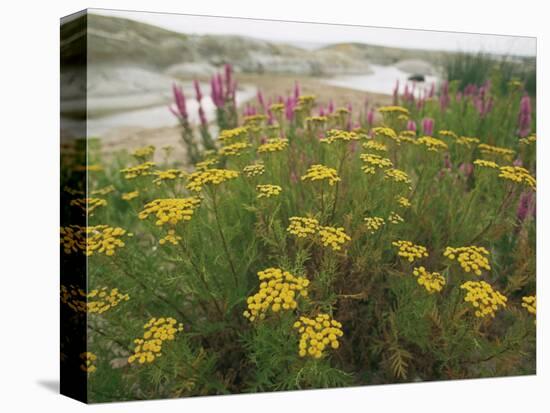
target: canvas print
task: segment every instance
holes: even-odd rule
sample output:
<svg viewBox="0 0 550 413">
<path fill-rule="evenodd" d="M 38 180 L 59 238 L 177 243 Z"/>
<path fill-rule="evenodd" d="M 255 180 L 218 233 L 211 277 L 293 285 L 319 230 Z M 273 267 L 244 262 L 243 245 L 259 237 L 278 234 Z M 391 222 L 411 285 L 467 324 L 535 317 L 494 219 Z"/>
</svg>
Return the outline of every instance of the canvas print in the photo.
<svg viewBox="0 0 550 413">
<path fill-rule="evenodd" d="M 529 37 L 429 31 L 124 11 L 88 10 L 61 19 L 61 286 L 61 393 L 82 401 L 94 403 L 526 375 L 536 374 L 536 39 Z"/>
</svg>

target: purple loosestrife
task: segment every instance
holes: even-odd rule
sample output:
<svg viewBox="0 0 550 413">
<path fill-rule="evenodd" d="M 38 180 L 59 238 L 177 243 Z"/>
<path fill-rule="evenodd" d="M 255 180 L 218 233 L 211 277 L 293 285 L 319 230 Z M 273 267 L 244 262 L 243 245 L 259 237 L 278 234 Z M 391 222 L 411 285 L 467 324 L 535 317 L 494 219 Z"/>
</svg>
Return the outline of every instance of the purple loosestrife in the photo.
<svg viewBox="0 0 550 413">
<path fill-rule="evenodd" d="M 530 133 L 531 129 L 531 103 L 530 99 L 528 95 L 524 95 L 520 102 L 520 106 L 518 118 L 518 133 L 521 138 L 526 137 Z"/>
<path fill-rule="evenodd" d="M 177 85 L 174 83 L 172 87 L 175 105 L 169 107 L 170 111 L 182 122 L 188 122 L 188 115 L 186 105 L 186 100 L 181 86 Z"/>
<path fill-rule="evenodd" d="M 199 105 L 198 113 L 199 115 L 200 123 L 202 127 L 207 127 L 208 122 L 207 121 L 202 105 Z"/>
<path fill-rule="evenodd" d="M 439 103 L 440 101 L 440 107 L 442 111 L 445 111 L 449 105 L 450 101 L 449 90 L 449 85 L 448 81 L 445 81 L 442 86 L 440 94 Z"/>
<path fill-rule="evenodd" d="M 258 90 L 257 95 L 257 99 L 264 113 L 267 111 L 267 108 L 264 97 L 261 91 L 262 90 Z"/>
<path fill-rule="evenodd" d="M 493 105 L 493 101 L 492 97 L 488 97 L 488 93 L 490 88 L 490 84 L 488 81 L 486 84 L 479 88 L 478 94 L 474 98 L 474 105 L 476 108 L 480 117 L 485 117 L 491 110 Z"/>
<path fill-rule="evenodd" d="M 213 76 L 211 80 L 211 98 L 216 108 L 220 108 L 223 107 L 223 101 L 222 90 L 221 92 L 219 85 L 218 78 L 217 76 Z"/>
<path fill-rule="evenodd" d="M 195 79 L 194 81 L 194 85 L 196 97 L 197 102 L 201 103 L 203 97 L 199 81 Z"/>
<path fill-rule="evenodd" d="M 520 223 L 526 220 L 527 218 L 534 217 L 536 214 L 535 210 L 536 206 L 536 199 L 534 191 L 525 191 L 521 193 L 518 204 L 516 215 L 517 218 Z"/>
<path fill-rule="evenodd" d="M 285 107 L 285 115 L 287 120 L 292 120 L 294 115 L 295 101 L 296 100 L 291 97 L 286 98 Z"/>
<path fill-rule="evenodd" d="M 233 80 L 232 71 L 233 73 L 232 66 L 229 64 L 225 64 L 224 69 L 224 76 L 226 92 L 226 98 L 230 98 L 230 91 L 232 90 Z"/>
<path fill-rule="evenodd" d="M 296 80 L 294 88 L 294 100 L 297 101 L 300 96 L 300 86 L 298 82 Z"/>
<path fill-rule="evenodd" d="M 327 110 L 328 114 L 332 114 L 334 112 L 335 108 L 334 102 L 331 98 L 329 101 Z"/>
<path fill-rule="evenodd" d="M 374 123 L 374 117 L 375 113 L 373 108 L 371 108 L 367 115 L 367 122 L 369 126 L 372 126 Z"/>
<path fill-rule="evenodd" d="M 428 98 L 433 98 L 435 94 L 435 82 L 432 82 L 428 95 Z"/>
<path fill-rule="evenodd" d="M 471 177 L 473 173 L 474 169 L 474 167 L 472 163 L 466 162 L 468 163 L 463 163 L 459 166 L 459 170 L 467 179 Z"/>
<path fill-rule="evenodd" d="M 417 128 L 416 123 L 414 120 L 408 120 L 407 124 L 406 129 L 410 131 L 416 132 Z"/>
<path fill-rule="evenodd" d="M 434 120 L 430 118 L 424 118 L 422 122 L 422 126 L 423 134 L 425 135 L 432 136 L 434 128 Z"/>
<path fill-rule="evenodd" d="M 393 90 L 393 105 L 398 105 L 399 84 L 399 80 L 396 80 L 396 83 Z"/>
<path fill-rule="evenodd" d="M 177 117 L 182 127 L 182 139 L 186 145 L 188 161 L 195 164 L 199 158 L 199 151 L 194 138 L 192 129 L 189 123 L 188 115 L 185 96 L 181 86 L 177 85 L 174 83 L 172 87 L 175 104 L 169 107 L 170 111 Z"/>
</svg>

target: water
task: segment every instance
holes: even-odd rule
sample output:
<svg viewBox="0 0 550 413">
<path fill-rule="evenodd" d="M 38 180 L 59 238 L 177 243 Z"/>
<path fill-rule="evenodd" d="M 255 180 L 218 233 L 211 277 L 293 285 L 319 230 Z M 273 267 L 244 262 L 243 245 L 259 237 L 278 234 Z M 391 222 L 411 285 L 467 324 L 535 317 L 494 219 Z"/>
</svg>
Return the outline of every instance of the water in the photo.
<svg viewBox="0 0 550 413">
<path fill-rule="evenodd" d="M 439 79 L 435 76 L 425 76 L 425 82 L 414 82 L 408 80 L 410 73 L 405 72 L 393 66 L 372 65 L 368 66 L 372 69 L 372 73 L 365 75 L 353 75 L 337 76 L 323 80 L 324 83 L 337 86 L 375 93 L 392 95 L 397 80 L 399 83 L 399 92 L 403 93 L 406 84 L 411 91 L 414 83 L 416 83 L 415 94 L 417 96 L 425 89 L 429 89 L 433 83 L 438 83 Z"/>
<path fill-rule="evenodd" d="M 171 102 L 167 102 L 160 105 L 115 113 L 105 116 L 88 118 L 88 136 L 100 136 L 113 129 L 121 127 L 132 127 L 153 128 L 168 127 L 178 125 L 178 120 L 171 112 L 168 107 Z M 189 119 L 192 124 L 199 124 L 198 103 L 195 99 L 187 99 L 187 110 L 189 114 Z M 202 101 L 202 105 L 207 119 L 210 121 L 214 120 L 216 116 L 216 108 L 209 96 L 205 96 Z M 242 90 L 237 92 L 236 100 L 238 105 L 254 97 L 256 93 L 256 89 L 252 87 L 246 87 Z"/>
</svg>

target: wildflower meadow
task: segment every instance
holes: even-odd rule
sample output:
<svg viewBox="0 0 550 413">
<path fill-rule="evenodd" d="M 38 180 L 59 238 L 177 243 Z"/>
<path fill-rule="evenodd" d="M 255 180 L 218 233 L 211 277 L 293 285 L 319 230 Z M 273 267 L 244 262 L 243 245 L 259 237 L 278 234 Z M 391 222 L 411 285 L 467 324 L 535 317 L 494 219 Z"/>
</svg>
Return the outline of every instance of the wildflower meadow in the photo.
<svg viewBox="0 0 550 413">
<path fill-rule="evenodd" d="M 105 155 L 99 139 L 84 141 L 62 165 L 62 197 L 61 258 L 63 267 L 86 261 L 87 280 L 62 279 L 61 304 L 66 322 L 86 328 L 85 348 L 80 354 L 70 355 L 71 342 L 62 342 L 62 358 L 70 359 L 87 378 L 88 400 L 95 402 L 148 399 L 535 374 L 536 364 L 536 103 L 517 78 L 496 89 L 492 78 L 467 86 L 450 80 L 420 92 L 395 89 L 391 106 L 367 102 L 362 106 L 321 100 L 297 83 L 293 90 L 269 97 L 261 93 L 244 105 L 236 105 L 237 75 L 228 64 L 210 79 L 210 96 L 215 105 L 215 117 L 207 119 L 201 102 L 206 91 L 195 81 L 200 123 L 190 122 L 185 92 L 174 83 L 172 113 L 177 117 L 186 158 L 175 156 L 171 146 L 144 146 Z"/>
</svg>

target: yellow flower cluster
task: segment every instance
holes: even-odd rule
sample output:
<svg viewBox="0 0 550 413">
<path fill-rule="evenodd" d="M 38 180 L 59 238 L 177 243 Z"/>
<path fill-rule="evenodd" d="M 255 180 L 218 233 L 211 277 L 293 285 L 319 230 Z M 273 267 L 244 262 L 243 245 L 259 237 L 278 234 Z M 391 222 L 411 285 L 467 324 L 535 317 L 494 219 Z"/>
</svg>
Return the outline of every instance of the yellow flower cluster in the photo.
<svg viewBox="0 0 550 413">
<path fill-rule="evenodd" d="M 61 243 L 66 254 L 70 254 L 74 252 L 82 251 L 86 256 L 90 256 L 96 253 L 103 253 L 108 256 L 113 256 L 117 247 L 122 247 L 126 244 L 119 238 L 127 233 L 124 229 L 117 227 L 111 227 L 107 225 L 101 225 L 85 227 L 75 225 L 71 225 L 66 227 L 61 227 Z"/>
<path fill-rule="evenodd" d="M 389 222 L 393 224 L 398 224 L 404 222 L 404 220 L 400 215 L 393 211 L 392 211 L 389 216 L 388 219 Z"/>
<path fill-rule="evenodd" d="M 280 151 L 284 150 L 288 145 L 288 139 L 274 138 L 275 139 L 270 139 L 266 142 L 268 143 L 263 144 L 258 147 L 258 153 L 266 153 Z"/>
<path fill-rule="evenodd" d="M 100 195 L 104 196 L 115 191 L 115 187 L 112 185 L 108 185 L 108 186 L 94 190 L 89 193 L 92 195 Z"/>
<path fill-rule="evenodd" d="M 222 130 L 218 138 L 221 143 L 225 145 L 232 142 L 242 139 L 246 137 L 248 133 L 248 127 L 237 127 L 237 128 L 225 130 Z"/>
<path fill-rule="evenodd" d="M 186 176 L 186 172 L 181 170 L 175 169 L 167 169 L 169 170 L 161 171 L 156 171 L 151 174 L 156 175 L 156 177 L 153 181 L 156 185 L 160 185 L 165 181 L 170 180 L 174 180 L 179 178 L 183 178 Z"/>
<path fill-rule="evenodd" d="M 290 217 L 290 224 L 287 229 L 289 233 L 296 236 L 300 238 L 305 238 L 311 235 L 315 235 L 319 226 L 319 222 L 314 218 L 300 217 Z"/>
<path fill-rule="evenodd" d="M 297 330 L 300 334 L 299 347 L 299 355 L 302 357 L 309 356 L 318 359 L 324 356 L 326 348 L 338 349 L 340 345 L 338 339 L 343 336 L 342 325 L 338 321 L 334 320 L 327 314 L 320 313 L 314 318 L 310 318 L 302 316 L 294 323 L 293 328 Z"/>
<path fill-rule="evenodd" d="M 500 155 L 508 158 L 514 155 L 515 151 L 511 149 L 494 146 L 482 143 L 478 145 L 478 149 L 484 154 L 495 155 Z"/>
<path fill-rule="evenodd" d="M 456 248 L 450 247 L 445 248 L 443 255 L 451 260 L 457 259 L 464 271 L 469 272 L 473 270 L 476 275 L 481 275 L 481 271 L 484 270 L 490 271 L 491 267 L 487 258 L 489 251 L 482 247 L 472 246 L 466 247 L 460 247 Z"/>
<path fill-rule="evenodd" d="M 465 247 L 446 247 L 443 255 L 451 260 L 457 259 L 458 262 L 465 272 L 469 273 L 472 271 L 479 276 L 482 274 L 482 270 L 487 270 L 488 272 L 491 268 L 487 256 L 489 256 L 489 252 L 483 247 L 471 246 Z"/>
<path fill-rule="evenodd" d="M 80 365 L 81 370 L 87 373 L 92 373 L 96 371 L 96 367 L 93 363 L 97 360 L 97 356 L 94 353 L 90 352 L 84 352 L 80 354 L 80 359 L 83 360 L 83 364 Z"/>
<path fill-rule="evenodd" d="M 64 285 L 61 285 L 60 290 L 60 299 L 63 304 L 65 304 L 75 312 L 86 312 L 86 300 L 85 302 L 86 292 L 82 289 L 71 284 L 68 288 Z"/>
<path fill-rule="evenodd" d="M 151 169 L 155 166 L 155 162 L 146 162 L 139 165 L 122 169 L 120 172 L 123 173 L 125 178 L 129 180 L 134 179 L 140 176 L 145 176 L 151 174 Z"/>
<path fill-rule="evenodd" d="M 333 251 L 337 251 L 341 250 L 341 246 L 352 239 L 344 232 L 344 227 L 339 227 L 321 226 L 318 230 L 318 235 L 319 233 L 321 243 L 325 246 L 330 246 Z"/>
<path fill-rule="evenodd" d="M 151 145 L 149 145 L 144 147 L 136 149 L 132 154 L 135 158 L 142 160 L 144 160 L 152 156 L 155 152 L 155 146 Z"/>
<path fill-rule="evenodd" d="M 340 178 L 337 173 L 336 169 L 332 168 L 320 164 L 316 164 L 311 166 L 301 178 L 302 181 L 307 181 L 328 180 L 329 185 L 333 185 L 340 180 Z"/>
<path fill-rule="evenodd" d="M 259 291 L 255 294 L 247 298 L 247 309 L 242 314 L 251 321 L 265 318 L 266 314 L 269 310 L 276 313 L 282 310 L 293 310 L 297 308 L 297 304 L 296 299 L 298 294 L 303 297 L 307 297 L 307 288 L 310 281 L 303 277 L 297 277 L 287 271 L 284 271 L 278 268 L 268 268 L 257 273 L 260 282 Z"/>
<path fill-rule="evenodd" d="M 484 281 L 467 281 L 460 286 L 460 288 L 466 290 L 466 295 L 464 299 L 465 302 L 469 302 L 475 309 L 475 316 L 480 318 L 488 316 L 495 317 L 496 311 L 501 307 L 506 307 L 507 298 L 499 292 L 493 289 L 490 284 Z"/>
<path fill-rule="evenodd" d="M 518 166 L 500 166 L 500 172 L 499 177 L 518 183 L 522 183 L 526 185 L 532 189 L 532 190 L 536 190 L 536 179 L 530 174 L 528 170 L 522 167 Z"/>
<path fill-rule="evenodd" d="M 236 142 L 236 143 L 228 145 L 223 147 L 219 150 L 219 154 L 222 156 L 239 156 L 246 149 L 250 147 L 251 147 L 251 145 L 245 142 Z"/>
<path fill-rule="evenodd" d="M 260 163 L 256 164 L 248 165 L 243 168 L 243 172 L 245 176 L 249 177 L 253 177 L 261 175 L 265 172 L 265 168 L 264 164 Z"/>
<path fill-rule="evenodd" d="M 174 245 L 177 245 L 182 238 L 181 236 L 177 235 L 174 229 L 170 229 L 165 237 L 159 239 L 159 244 L 163 245 L 169 242 Z"/>
<path fill-rule="evenodd" d="M 413 274 L 417 279 L 418 284 L 423 286 L 429 293 L 440 292 L 446 283 L 445 279 L 440 273 L 436 272 L 429 273 L 423 266 L 413 268 Z"/>
<path fill-rule="evenodd" d="M 491 168 L 495 169 L 499 168 L 499 165 L 495 162 L 487 160 L 479 159 L 475 159 L 477 160 L 474 160 L 473 164 L 482 167 Z"/>
<path fill-rule="evenodd" d="M 135 190 L 137 191 L 127 192 L 129 193 L 123 193 L 121 197 L 124 200 L 129 201 L 139 196 L 139 191 Z"/>
<path fill-rule="evenodd" d="M 305 118 L 305 121 L 308 126 L 312 125 L 313 126 L 321 126 L 325 124 L 327 122 L 328 118 L 325 116 L 310 116 Z"/>
<path fill-rule="evenodd" d="M 371 234 L 373 234 L 385 225 L 385 221 L 383 218 L 379 217 L 365 217 L 364 220 L 366 224 L 367 229 L 369 230 Z"/>
<path fill-rule="evenodd" d="M 302 95 L 298 97 L 298 101 L 300 105 L 301 104 L 311 105 L 315 102 L 316 96 L 314 95 Z"/>
<path fill-rule="evenodd" d="M 402 240 L 392 242 L 392 245 L 399 248 L 398 255 L 406 259 L 410 262 L 412 262 L 416 259 L 420 259 L 424 257 L 428 257 L 428 253 L 426 247 L 419 245 L 414 244 L 410 241 Z"/>
<path fill-rule="evenodd" d="M 440 136 L 446 137 L 450 137 L 456 139 L 458 138 L 458 136 L 455 132 L 448 130 L 441 130 L 438 132 Z"/>
<path fill-rule="evenodd" d="M 392 160 L 388 159 L 376 154 L 366 153 L 360 154 L 360 158 L 365 164 L 361 169 L 367 174 L 375 174 L 377 168 L 380 169 L 388 168 L 393 166 Z"/>
<path fill-rule="evenodd" d="M 467 147 L 470 148 L 470 147 L 478 145 L 480 141 L 478 138 L 472 137 L 461 136 L 456 139 L 456 143 Z"/>
<path fill-rule="evenodd" d="M 128 363 L 133 363 L 136 361 L 141 364 L 146 363 L 151 363 L 157 358 L 162 356 L 162 348 L 165 341 L 174 341 L 176 333 L 183 331 L 183 325 L 178 323 L 174 318 L 169 317 L 167 318 L 151 318 L 148 323 L 144 325 L 144 331 L 143 338 L 139 338 L 134 340 L 135 347 L 134 352 L 128 359 Z"/>
<path fill-rule="evenodd" d="M 250 125 L 251 126 L 256 126 L 260 124 L 267 119 L 267 116 L 263 114 L 256 114 L 252 115 L 248 115 L 243 118 L 243 124 L 246 126 Z"/>
<path fill-rule="evenodd" d="M 536 316 L 536 296 L 524 296 L 526 297 L 522 297 L 522 302 L 521 306 L 526 309 L 529 313 L 535 316 Z"/>
<path fill-rule="evenodd" d="M 199 162 L 195 165 L 196 170 L 200 170 L 203 171 L 208 169 L 219 162 L 219 159 L 216 157 L 212 157 L 214 158 L 209 158 Z"/>
<path fill-rule="evenodd" d="M 95 172 L 99 172 L 103 171 L 103 166 L 99 164 L 91 164 L 89 165 L 77 165 L 74 169 L 75 171 L 84 172 L 82 171 Z"/>
<path fill-rule="evenodd" d="M 191 173 L 188 177 L 188 182 L 187 189 L 197 192 L 201 191 L 203 186 L 208 184 L 217 185 L 229 180 L 237 178 L 239 176 L 239 172 L 233 170 L 223 169 L 207 169 L 203 171 L 198 171 Z"/>
<path fill-rule="evenodd" d="M 303 238 L 319 236 L 318 240 L 325 246 L 330 246 L 335 251 L 341 250 L 341 246 L 352 239 L 344 232 L 344 228 L 340 227 L 338 228 L 327 226 L 320 226 L 318 221 L 314 218 L 298 217 L 290 217 L 290 224 L 287 229 L 289 233 L 298 237 L 299 238 Z"/>
<path fill-rule="evenodd" d="M 391 128 L 387 127 L 375 127 L 371 129 L 371 132 L 376 136 L 381 136 L 386 137 L 392 139 L 396 139 L 397 135 L 395 131 Z"/>
<path fill-rule="evenodd" d="M 370 140 L 362 144 L 363 148 L 377 151 L 382 152 L 387 152 L 388 150 L 387 146 L 385 144 L 377 142 L 373 140 Z"/>
<path fill-rule="evenodd" d="M 141 220 L 147 219 L 150 215 L 154 215 L 158 219 L 155 223 L 158 227 L 168 223 L 169 224 L 174 225 L 181 221 L 187 221 L 191 220 L 195 209 L 199 206 L 201 201 L 198 197 L 190 197 L 188 198 L 179 198 L 157 199 L 146 204 L 138 216 Z"/>
<path fill-rule="evenodd" d="M 340 107 L 335 110 L 336 115 L 340 116 L 344 116 L 349 114 L 350 112 L 350 110 L 344 107 Z"/>
<path fill-rule="evenodd" d="M 284 109 L 284 104 L 282 103 L 273 103 L 269 108 L 274 114 L 282 112 Z"/>
<path fill-rule="evenodd" d="M 404 115 L 408 116 L 409 115 L 409 111 L 405 108 L 400 106 L 383 106 L 378 109 L 380 113 L 384 114 L 386 113 Z"/>
<path fill-rule="evenodd" d="M 106 286 L 101 288 L 92 290 L 87 296 L 87 312 L 101 314 L 107 311 L 112 308 L 116 307 L 120 302 L 129 300 L 129 295 L 120 293 L 118 288 L 114 288 L 109 292 Z"/>
<path fill-rule="evenodd" d="M 358 140 L 360 136 L 356 133 L 351 131 L 347 131 L 335 129 L 332 129 L 327 132 L 326 137 L 322 142 L 329 144 L 331 144 L 337 141 L 349 142 L 353 140 Z"/>
<path fill-rule="evenodd" d="M 397 199 L 398 204 L 402 207 L 404 208 L 408 208 L 411 207 L 411 203 L 410 203 L 409 199 L 406 198 L 401 196 L 398 196 Z"/>
<path fill-rule="evenodd" d="M 70 201 L 70 206 L 75 206 L 81 209 L 86 214 L 92 215 L 93 211 L 99 207 L 108 205 L 106 199 L 96 198 L 80 198 L 78 199 L 74 199 Z"/>
<path fill-rule="evenodd" d="M 68 289 L 65 285 L 61 285 L 61 302 L 76 312 L 101 314 L 117 306 L 120 302 L 129 300 L 129 295 L 120 293 L 117 288 L 113 289 L 109 292 L 106 286 L 99 289 L 94 289 L 88 295 L 83 289 L 70 285 Z"/>
<path fill-rule="evenodd" d="M 84 195 L 85 193 L 85 191 L 80 190 L 71 188 L 67 186 L 65 186 L 62 190 L 69 194 L 73 196 L 76 195 Z"/>
<path fill-rule="evenodd" d="M 264 185 L 258 185 L 257 184 L 256 189 L 258 193 L 257 198 L 268 198 L 277 196 L 281 193 L 282 189 L 280 186 L 276 185 L 266 184 L 262 184 Z"/>
<path fill-rule="evenodd" d="M 384 171 L 385 177 L 385 179 L 390 179 L 398 183 L 404 183 L 410 186 L 412 182 L 406 172 L 403 171 L 395 168 L 391 169 L 388 169 Z"/>
<path fill-rule="evenodd" d="M 536 143 L 536 135 L 531 135 L 529 136 L 524 138 L 520 138 L 519 141 L 520 144 L 526 145 L 530 145 L 534 143 Z"/>
<path fill-rule="evenodd" d="M 428 151 L 433 151 L 437 152 L 442 149 L 444 150 L 448 148 L 447 144 L 443 141 L 439 139 L 428 136 L 423 136 L 419 138 L 418 138 L 417 142 L 427 147 Z"/>
</svg>

